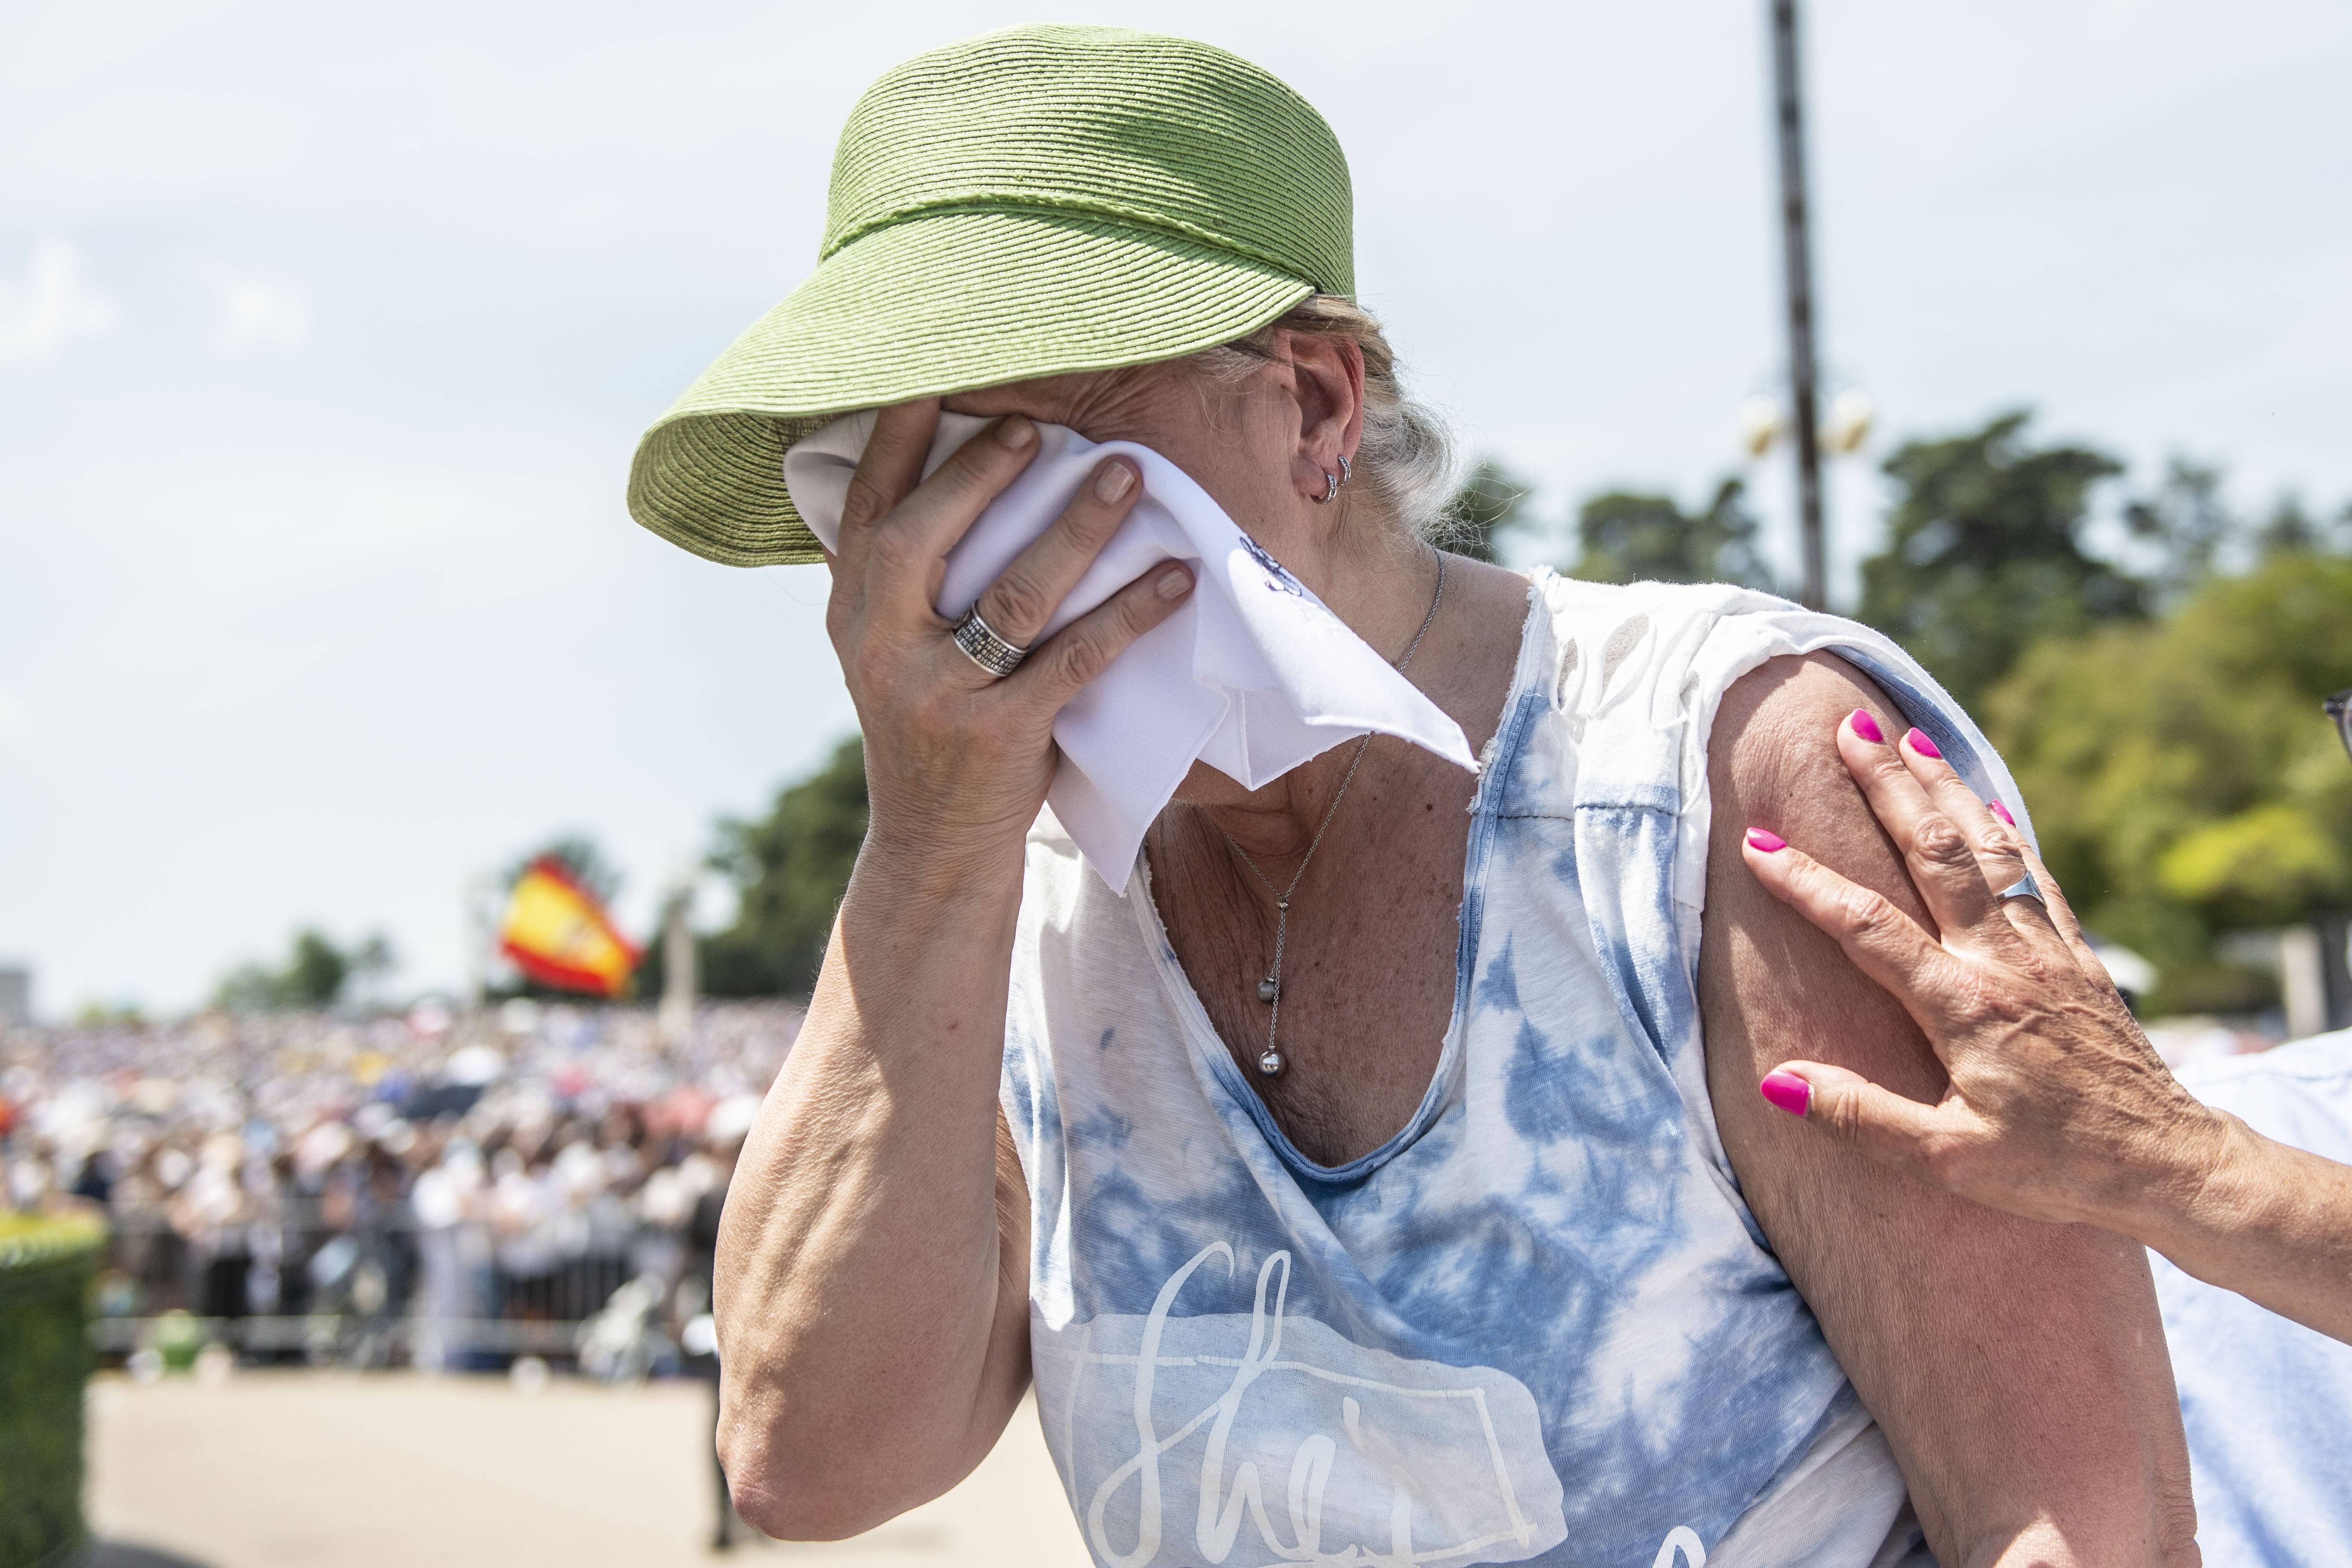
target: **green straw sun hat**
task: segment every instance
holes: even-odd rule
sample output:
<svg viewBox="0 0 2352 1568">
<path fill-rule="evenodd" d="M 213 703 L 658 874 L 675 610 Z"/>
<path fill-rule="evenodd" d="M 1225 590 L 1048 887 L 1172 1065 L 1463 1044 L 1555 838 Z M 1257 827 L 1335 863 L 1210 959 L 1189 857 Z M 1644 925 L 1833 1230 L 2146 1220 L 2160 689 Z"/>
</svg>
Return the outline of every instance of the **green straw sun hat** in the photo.
<svg viewBox="0 0 2352 1568">
<path fill-rule="evenodd" d="M 804 283 L 734 342 L 643 437 L 633 461 L 627 500 L 633 517 L 654 532 L 715 562 L 750 566 L 822 559 L 783 487 L 781 460 L 792 443 L 845 412 L 1038 376 L 1129 365 L 1181 356 L 1250 334 L 1314 292 L 1352 297 L 1351 195 L 1347 163 L 1328 126 L 1309 104 L 1271 75 L 1228 53 L 1191 40 L 1123 29 L 1034 26 L 993 33 L 916 58 L 884 75 L 855 106 L 836 150 L 818 268 Z"/>
</svg>

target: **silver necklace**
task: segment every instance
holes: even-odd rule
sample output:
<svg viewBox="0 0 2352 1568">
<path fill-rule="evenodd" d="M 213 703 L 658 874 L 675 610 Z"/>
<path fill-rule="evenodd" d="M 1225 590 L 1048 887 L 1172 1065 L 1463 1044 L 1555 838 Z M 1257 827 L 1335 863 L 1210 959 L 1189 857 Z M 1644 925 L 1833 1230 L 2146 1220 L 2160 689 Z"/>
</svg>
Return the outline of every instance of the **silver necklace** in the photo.
<svg viewBox="0 0 2352 1568">
<path fill-rule="evenodd" d="M 1287 914 L 1294 895 L 1339 809 L 1373 737 L 1368 733 L 1360 742 L 1340 785 L 1296 872 L 1286 888 L 1277 890 L 1270 879 L 1213 816 L 1210 818 L 1237 856 L 1274 897 L 1278 918 L 1271 973 L 1256 984 L 1257 998 L 1271 1006 L 1266 1047 L 1257 1058 L 1256 1066 L 1263 1077 L 1273 1078 L 1283 1072 L 1286 1060 L 1276 1047 Z M 1402 675 L 1420 647 L 1442 604 L 1446 574 L 1445 557 L 1442 552 L 1437 553 L 1437 580 L 1432 600 L 1412 643 L 1393 665 Z"/>
</svg>

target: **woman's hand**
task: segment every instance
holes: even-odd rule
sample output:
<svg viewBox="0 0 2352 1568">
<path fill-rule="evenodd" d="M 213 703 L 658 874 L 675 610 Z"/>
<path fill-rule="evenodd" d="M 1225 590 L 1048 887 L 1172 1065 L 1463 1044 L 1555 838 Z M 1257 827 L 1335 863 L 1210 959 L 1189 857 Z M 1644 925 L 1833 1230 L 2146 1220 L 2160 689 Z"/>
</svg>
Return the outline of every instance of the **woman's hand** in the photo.
<svg viewBox="0 0 2352 1568">
<path fill-rule="evenodd" d="M 871 822 L 801 1030 L 746 1142 L 722 1216 L 713 1294 L 722 1373 L 719 1444 L 738 1510 L 770 1535 L 829 1540 L 853 1534 L 947 1490 L 991 1451 L 1028 1384 L 1029 1194 L 997 1099 L 1026 835 L 1054 770 L 1053 721 L 1070 697 L 1184 599 L 1192 579 L 1183 563 L 1165 562 L 1042 643 L 1011 676 L 995 679 L 961 652 L 935 605 L 949 550 L 1036 454 L 1036 426 L 1016 415 L 984 429 L 922 479 L 940 406 L 930 401 L 883 410 L 845 499 L 827 619 L 863 727 Z M 1031 643 L 1129 511 L 1142 487 L 1129 463 L 1105 460 L 1061 516 L 986 589 L 977 605 L 991 628 L 1017 647 Z"/>
<path fill-rule="evenodd" d="M 1980 801 L 1917 729 L 1890 746 L 1866 712 L 1842 722 L 1837 738 L 1843 759 L 1896 847 L 1937 931 L 1928 931 L 1876 893 L 1860 888 L 1763 829 L 1748 830 L 1744 857 L 1765 887 L 1840 942 L 1859 968 L 1900 1000 L 1931 1042 L 1950 1079 L 1941 1102 L 1929 1106 L 1891 1092 L 1842 1068 L 1791 1060 L 1763 1079 L 1764 1097 L 1875 1159 L 1932 1185 L 2031 1219 L 2090 1223 L 2135 1235 L 2151 1209 L 2189 1204 L 2232 1140 L 2231 1124 L 2187 1093 L 2155 1052 L 2086 942 L 2057 884 L 1995 807 Z M 2045 901 L 1997 896 L 2031 872 Z"/>
<path fill-rule="evenodd" d="M 2190 1274 L 2340 1341 L 2352 1344 L 2352 1168 L 2269 1139 L 2191 1097 L 2158 1058 L 2085 942 L 2061 889 L 1997 808 L 1979 802 L 1918 730 L 1889 747 L 1865 711 L 1840 724 L 1840 753 L 1896 847 L 1941 937 L 1768 832 L 1749 828 L 1743 853 L 1759 882 L 1841 943 L 1858 967 L 1899 1000 L 1926 1034 L 1949 1076 L 1943 1100 L 1932 1107 L 1893 1093 L 1843 1068 L 1788 1061 L 1762 1079 L 1763 1096 L 1870 1157 L 1931 1185 L 2028 1218 L 2094 1225 L 2146 1244 Z M 1997 896 L 2031 870 L 2046 904 Z"/>
<path fill-rule="evenodd" d="M 1017 846 L 1038 811 L 1054 768 L 1051 726 L 1058 710 L 1134 640 L 1171 614 L 1192 590 L 1192 575 L 1181 563 L 1166 562 L 1040 645 L 1011 677 L 993 678 L 959 650 L 935 605 L 948 553 L 988 504 L 1025 468 L 1038 448 L 1034 424 L 1017 414 L 1000 420 L 968 441 L 926 480 L 920 473 L 937 427 L 939 402 L 929 400 L 883 409 L 849 487 L 837 543 L 826 622 L 861 721 L 873 841 L 879 848 L 908 850 L 936 866 Z M 1011 644 L 1027 647 L 1132 508 L 1141 486 L 1134 467 L 1117 457 L 1105 460 L 1063 513 L 981 596 L 977 607 L 987 625 Z"/>
</svg>

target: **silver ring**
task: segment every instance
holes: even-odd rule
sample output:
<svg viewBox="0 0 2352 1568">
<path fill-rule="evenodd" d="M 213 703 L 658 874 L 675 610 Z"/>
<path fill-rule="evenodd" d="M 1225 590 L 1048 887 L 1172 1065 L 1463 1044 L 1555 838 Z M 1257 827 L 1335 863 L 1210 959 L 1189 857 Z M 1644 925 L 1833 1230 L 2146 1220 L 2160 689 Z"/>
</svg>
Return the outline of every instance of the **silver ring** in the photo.
<svg viewBox="0 0 2352 1568">
<path fill-rule="evenodd" d="M 991 628 L 981 616 L 975 603 L 955 625 L 952 634 L 954 644 L 975 665 L 993 678 L 1002 679 L 1013 673 L 1030 650 L 1012 644 Z"/>
<path fill-rule="evenodd" d="M 1352 477 L 1350 460 L 1345 454 L 1338 456 L 1339 470 L 1339 483 L 1342 487 L 1350 480 Z"/>
<path fill-rule="evenodd" d="M 2032 873 L 2028 872 L 2016 882 L 1998 893 L 1996 898 L 2003 901 L 2021 899 L 2029 899 L 2046 907 L 2046 903 Z"/>
<path fill-rule="evenodd" d="M 1328 504 L 1337 496 L 1339 487 L 1339 477 L 1326 470 L 1324 476 L 1327 482 L 1327 489 L 1322 496 L 1309 498 L 1317 504 Z"/>
</svg>

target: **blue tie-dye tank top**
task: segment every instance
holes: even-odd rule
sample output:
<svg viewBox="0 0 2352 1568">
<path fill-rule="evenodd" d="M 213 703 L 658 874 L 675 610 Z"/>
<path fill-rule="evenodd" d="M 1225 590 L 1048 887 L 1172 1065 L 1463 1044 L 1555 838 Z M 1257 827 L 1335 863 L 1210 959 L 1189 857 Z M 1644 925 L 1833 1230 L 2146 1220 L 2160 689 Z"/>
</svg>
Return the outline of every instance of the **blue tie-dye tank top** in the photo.
<svg viewBox="0 0 2352 1568">
<path fill-rule="evenodd" d="M 1927 1563 L 1894 1461 L 1745 1205 L 1717 1136 L 1706 1089 L 1696 982 L 1707 840 L 1706 731 L 1725 689 L 1769 657 L 1830 647 L 1866 671 L 1985 795 L 2019 795 L 1977 729 L 1907 657 L 1868 629 L 1737 588 L 1588 584 L 1538 573 L 1511 689 L 1471 807 L 1453 1016 L 1430 1089 L 1406 1127 L 1345 1167 L 1318 1167 L 1293 1148 L 1215 1034 L 1160 928 L 1142 861 L 1115 895 L 1046 816 L 1030 837 L 1001 1093 L 1033 1202 L 1030 1326 L 1039 1416 L 1083 1535 L 1105 1568 L 1172 1564 L 1801 1564 L 1856 1568 Z"/>
</svg>

